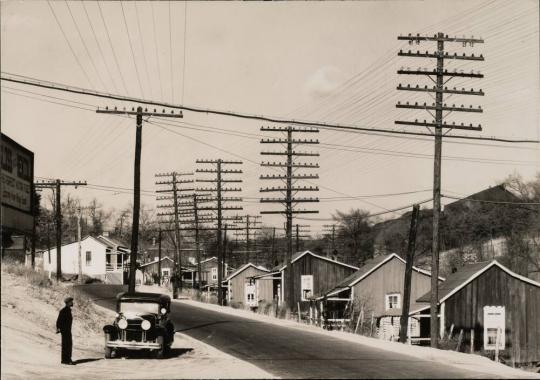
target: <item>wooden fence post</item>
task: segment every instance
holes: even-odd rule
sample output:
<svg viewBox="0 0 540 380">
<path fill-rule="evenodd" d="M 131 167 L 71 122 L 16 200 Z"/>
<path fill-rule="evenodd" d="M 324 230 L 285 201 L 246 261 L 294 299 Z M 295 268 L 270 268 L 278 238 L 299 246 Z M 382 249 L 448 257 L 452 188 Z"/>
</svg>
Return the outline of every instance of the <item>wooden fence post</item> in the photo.
<svg viewBox="0 0 540 380">
<path fill-rule="evenodd" d="M 370 336 L 373 336 L 374 319 L 374 312 L 372 312 L 371 315 L 371 323 L 370 332 Z"/>
<path fill-rule="evenodd" d="M 471 344 L 470 351 L 471 354 L 474 353 L 474 337 L 475 339 L 474 332 L 475 334 L 474 328 L 472 328 L 470 334 L 471 334 L 470 343 Z"/>
<path fill-rule="evenodd" d="M 458 341 L 456 348 L 456 351 L 460 352 L 460 347 L 462 342 L 463 336 L 463 329 L 461 329 L 459 334 Z"/>
<path fill-rule="evenodd" d="M 301 313 L 300 306 L 300 302 L 297 303 L 298 311 L 298 322 L 301 322 Z"/>
<path fill-rule="evenodd" d="M 313 323 L 313 311 L 311 302 L 310 301 L 309 310 L 309 324 L 312 325 Z"/>
<path fill-rule="evenodd" d="M 495 362 L 499 362 L 499 350 L 500 334 L 500 330 L 501 329 L 497 328 L 496 342 L 495 349 Z"/>
<path fill-rule="evenodd" d="M 452 324 L 450 328 L 450 331 L 448 336 L 448 340 L 451 340 L 453 335 L 454 324 Z"/>
<path fill-rule="evenodd" d="M 363 325 L 363 315 L 364 313 L 363 306 L 361 306 L 361 309 L 358 317 L 356 326 L 354 332 L 356 335 L 359 325 Z"/>
</svg>

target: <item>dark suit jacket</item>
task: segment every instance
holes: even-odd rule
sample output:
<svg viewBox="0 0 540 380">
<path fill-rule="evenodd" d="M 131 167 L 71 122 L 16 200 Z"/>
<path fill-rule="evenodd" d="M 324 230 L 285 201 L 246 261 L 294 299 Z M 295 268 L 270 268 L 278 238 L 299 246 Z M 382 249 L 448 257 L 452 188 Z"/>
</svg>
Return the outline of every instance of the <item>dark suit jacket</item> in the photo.
<svg viewBox="0 0 540 380">
<path fill-rule="evenodd" d="M 71 333 L 72 323 L 72 319 L 71 308 L 67 306 L 64 307 L 64 308 L 60 310 L 57 320 L 56 325 L 57 328 L 62 334 L 67 333 Z"/>
</svg>

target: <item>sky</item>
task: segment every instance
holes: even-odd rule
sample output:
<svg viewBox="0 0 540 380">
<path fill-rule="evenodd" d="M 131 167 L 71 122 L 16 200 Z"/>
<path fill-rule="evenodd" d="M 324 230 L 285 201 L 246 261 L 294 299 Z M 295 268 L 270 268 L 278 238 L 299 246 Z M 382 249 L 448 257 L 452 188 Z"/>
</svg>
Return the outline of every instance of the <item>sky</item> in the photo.
<svg viewBox="0 0 540 380">
<path fill-rule="evenodd" d="M 485 96 L 450 96 L 444 100 L 450 104 L 482 106 L 483 114 L 452 112 L 445 120 L 482 125 L 482 132 L 452 131 L 448 134 L 540 140 L 539 3 L 535 0 L 400 1 L 312 2 L 125 2 L 1 1 L 1 75 L 16 74 L 100 91 L 191 106 L 304 120 L 348 124 L 363 127 L 428 132 L 423 128 L 395 126 L 394 120 L 432 120 L 426 111 L 396 109 L 396 102 L 434 102 L 427 94 L 396 90 L 397 84 L 431 85 L 429 77 L 397 75 L 398 68 L 434 68 L 434 60 L 397 56 L 399 50 L 435 50 L 433 41 L 411 46 L 396 39 L 399 35 L 443 32 L 451 36 L 483 37 L 485 43 L 472 46 L 447 42 L 446 51 L 485 56 L 485 61 L 445 61 L 449 69 L 482 71 L 484 79 L 451 79 L 449 87 L 483 89 Z M 95 113 L 97 107 L 132 107 L 138 104 L 70 94 L 1 81 L 1 131 L 35 153 L 35 179 L 86 180 L 90 186 L 64 190 L 88 203 L 94 197 L 106 207 L 124 208 L 132 202 L 135 119 Z M 305 214 L 294 223 L 309 224 L 312 234 L 320 231 L 336 212 L 359 208 L 375 214 L 430 199 L 433 183 L 433 138 L 323 130 L 317 134 L 320 144 L 301 148 L 307 151 L 318 151 L 320 169 L 303 172 L 318 173 L 320 178 L 304 185 L 318 185 L 320 202 L 305 204 L 301 208 L 319 210 L 319 214 Z M 196 164 L 195 159 L 241 159 L 242 180 L 243 214 L 258 215 L 261 210 L 279 210 L 282 206 L 261 204 L 259 188 L 279 183 L 259 180 L 260 174 L 278 174 L 259 163 L 278 156 L 261 156 L 260 151 L 283 148 L 260 143 L 261 138 L 278 137 L 276 133 L 261 132 L 259 127 L 277 124 L 185 111 L 182 119 L 151 118 L 143 125 L 141 181 L 142 203 L 155 207 L 156 173 L 176 171 L 187 172 L 210 167 Z M 513 144 L 445 138 L 443 143 L 442 194 L 465 196 L 494 185 L 516 172 L 530 181 L 540 169 L 540 144 Z M 263 215 L 263 224 L 282 228 L 284 217 Z M 382 215 L 381 219 L 399 216 L 401 211 Z M 453 201 L 443 197 L 443 205 Z"/>
</svg>

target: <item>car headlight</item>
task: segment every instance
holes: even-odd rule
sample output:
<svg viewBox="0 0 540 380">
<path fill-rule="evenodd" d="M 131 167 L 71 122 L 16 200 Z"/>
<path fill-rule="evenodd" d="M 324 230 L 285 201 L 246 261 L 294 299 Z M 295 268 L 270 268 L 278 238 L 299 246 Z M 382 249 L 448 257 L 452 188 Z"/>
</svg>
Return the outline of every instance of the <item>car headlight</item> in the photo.
<svg viewBox="0 0 540 380">
<path fill-rule="evenodd" d="M 121 319 L 117 322 L 119 328 L 122 329 L 126 329 L 128 325 L 127 319 L 123 318 Z"/>
<path fill-rule="evenodd" d="M 150 321 L 146 320 L 144 320 L 141 324 L 141 328 L 144 330 L 149 330 L 151 328 L 151 324 Z"/>
<path fill-rule="evenodd" d="M 167 309 L 165 308 L 161 308 L 160 312 L 162 313 L 160 314 L 166 314 L 167 313 Z"/>
</svg>

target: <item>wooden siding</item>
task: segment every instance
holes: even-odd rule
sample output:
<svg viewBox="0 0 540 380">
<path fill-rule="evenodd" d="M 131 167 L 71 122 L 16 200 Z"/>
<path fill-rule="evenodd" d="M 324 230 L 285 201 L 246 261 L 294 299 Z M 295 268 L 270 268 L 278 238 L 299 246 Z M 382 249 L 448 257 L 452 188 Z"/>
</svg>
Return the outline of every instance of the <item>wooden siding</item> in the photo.
<svg viewBox="0 0 540 380">
<path fill-rule="evenodd" d="M 402 309 L 392 309 L 392 313 L 386 312 L 385 295 L 391 293 L 399 293 L 403 305 L 404 280 L 406 264 L 397 258 L 393 258 L 373 272 L 353 286 L 355 301 L 359 304 L 365 304 L 365 310 L 367 314 L 373 312 L 375 316 L 391 315 L 400 315 Z M 420 306 L 416 304 L 415 300 L 430 290 L 431 277 L 413 270 L 411 280 L 411 297 L 410 310 L 413 311 Z"/>
<path fill-rule="evenodd" d="M 157 262 L 145 266 L 142 268 L 142 271 L 148 274 L 154 273 L 158 274 L 158 264 Z M 167 268 L 171 269 L 173 266 L 173 262 L 169 260 L 162 260 L 161 265 L 161 269 L 167 269 Z M 169 273 L 172 274 L 172 270 L 170 270 Z"/>
<path fill-rule="evenodd" d="M 248 277 L 250 277 L 262 274 L 267 273 L 267 272 L 261 270 L 250 266 L 237 275 L 229 281 L 230 285 L 230 290 L 232 290 L 230 301 L 231 303 L 234 302 L 245 304 L 245 284 Z"/>
<path fill-rule="evenodd" d="M 348 276 L 355 272 L 355 269 L 315 257 L 308 253 L 292 264 L 293 273 L 294 298 L 291 306 L 295 309 L 298 302 L 301 302 L 301 276 L 304 275 L 313 275 L 313 296 L 319 296 L 330 290 Z M 285 268 L 284 278 L 286 282 L 288 268 Z M 304 301 L 302 303 L 307 305 L 309 303 Z M 285 289 L 285 297 L 287 297 L 287 292 Z"/>
<path fill-rule="evenodd" d="M 506 315 L 506 349 L 517 363 L 526 363 L 540 361 L 540 288 L 520 280 L 511 276 L 499 268 L 494 266 L 464 287 L 445 301 L 445 327 L 447 331 L 454 323 L 454 332 L 464 330 L 465 342 L 470 342 L 470 330 L 475 329 L 475 349 L 480 350 L 483 346 L 483 306 L 504 306 Z"/>
<path fill-rule="evenodd" d="M 259 302 L 272 302 L 274 298 L 274 282 L 279 280 L 274 280 L 271 276 L 267 276 L 269 277 L 261 278 L 256 280 L 257 292 L 257 298 Z"/>
</svg>

